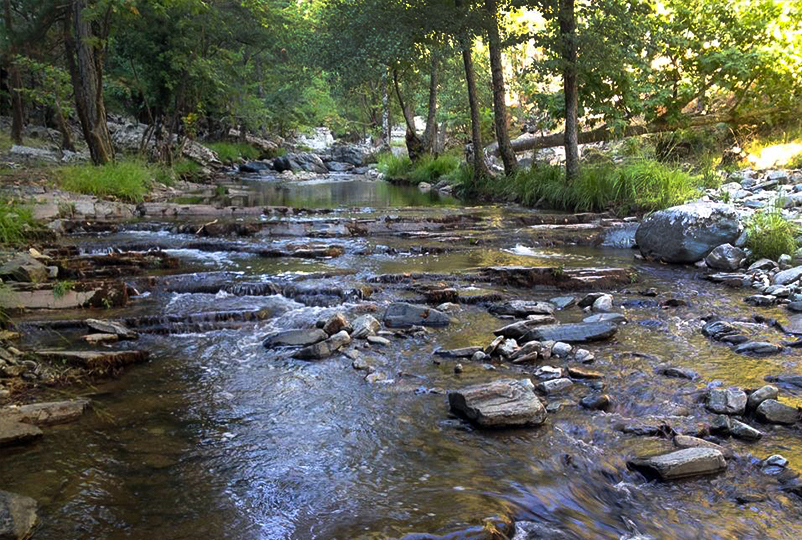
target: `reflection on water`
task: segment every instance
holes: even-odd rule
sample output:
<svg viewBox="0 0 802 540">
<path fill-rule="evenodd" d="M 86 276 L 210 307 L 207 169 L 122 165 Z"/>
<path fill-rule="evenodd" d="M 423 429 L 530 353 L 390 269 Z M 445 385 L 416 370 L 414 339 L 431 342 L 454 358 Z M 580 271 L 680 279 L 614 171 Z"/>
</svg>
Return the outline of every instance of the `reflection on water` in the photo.
<svg viewBox="0 0 802 540">
<path fill-rule="evenodd" d="M 564 404 L 540 429 L 479 432 L 449 414 L 443 390 L 500 377 L 527 377 L 535 367 L 485 366 L 466 361 L 464 373 L 455 375 L 452 361 L 432 362 L 434 349 L 487 344 L 502 322 L 481 306 L 462 306 L 451 326 L 422 336 L 394 339 L 388 348 L 359 350 L 367 362 L 393 382 L 370 385 L 345 356 L 309 363 L 291 360 L 286 352 L 264 350 L 260 339 L 273 330 L 311 326 L 321 317 L 343 310 L 353 319 L 359 307 L 350 303 L 333 308 L 308 307 L 280 296 L 238 297 L 225 294 L 152 294 L 145 305 L 153 314 L 263 308 L 270 318 L 255 327 L 179 336 L 143 336 L 136 346 L 153 351 L 153 361 L 128 371 L 122 378 L 86 390 L 94 399 L 95 409 L 75 424 L 49 428 L 38 444 L 0 452 L 0 487 L 38 499 L 42 523 L 34 540 L 99 539 L 375 540 L 414 532 L 444 532 L 475 524 L 492 514 L 510 514 L 558 528 L 569 538 L 635 538 L 638 533 L 657 539 L 802 538 L 799 499 L 778 490 L 776 480 L 760 472 L 756 459 L 780 452 L 797 468 L 802 462 L 799 428 L 759 426 L 767 435 L 758 443 L 724 440 L 739 456 L 721 476 L 664 484 L 649 483 L 625 469 L 628 456 L 671 449 L 670 440 L 624 435 L 613 428 L 622 419 L 689 412 L 694 420 L 710 421 L 698 398 L 709 385 L 759 387 L 767 374 L 800 373 L 798 350 L 762 359 L 744 357 L 701 336 L 699 316 L 711 313 L 748 321 L 754 310 L 742 301 L 746 291 L 734 291 L 699 280 L 694 270 L 638 264 L 642 282 L 615 293 L 629 322 L 611 342 L 589 346 L 615 405 L 611 413 L 587 412 L 575 404 L 594 389 L 583 381 L 550 400 Z M 374 272 L 452 272 L 494 264 L 626 266 L 634 264 L 631 251 L 574 247 L 542 249 L 502 235 L 479 246 L 449 242 L 454 251 L 431 255 L 412 255 L 423 241 L 402 236 L 369 240 L 390 245 L 402 256 L 365 250 L 362 242 L 349 242 L 345 256 L 327 261 L 291 261 L 211 255 L 206 262 L 215 269 L 237 268 L 249 282 L 273 279 L 279 273 L 338 269 L 356 271 L 310 284 L 355 286 Z M 654 367 L 663 362 L 694 369 L 701 376 L 694 381 L 656 377 Z M 545 300 L 564 292 L 498 288 L 510 297 Z M 763 324 L 748 328 L 751 336 L 776 342 L 782 336 Z M 586 314 L 575 308 L 556 314 L 562 323 L 581 320 Z M 175 253 L 191 266 L 205 255 L 176 248 Z M 659 302 L 669 297 L 687 301 L 687 307 L 659 309 Z M 302 199 L 325 201 L 334 193 L 323 187 Z M 374 300 L 380 304 L 402 293 L 377 289 Z M 766 500 L 740 505 L 739 495 L 765 495 Z M 636 291 L 653 286 L 660 292 L 657 299 L 641 297 Z M 783 388 L 783 400 L 799 404 L 799 394 Z M 761 314 L 782 318 L 781 309 L 766 309 Z M 30 333 L 24 339 L 64 339 Z M 252 199 L 266 196 L 259 188 Z"/>
</svg>

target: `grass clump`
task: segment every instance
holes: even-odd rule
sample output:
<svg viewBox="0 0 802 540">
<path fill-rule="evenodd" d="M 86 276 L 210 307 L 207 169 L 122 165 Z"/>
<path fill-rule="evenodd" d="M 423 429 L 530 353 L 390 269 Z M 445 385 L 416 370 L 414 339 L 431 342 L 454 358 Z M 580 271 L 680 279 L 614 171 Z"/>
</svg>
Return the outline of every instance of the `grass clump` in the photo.
<svg viewBox="0 0 802 540">
<path fill-rule="evenodd" d="M 552 209 L 583 212 L 609 210 L 621 213 L 654 211 L 684 203 L 699 196 L 709 182 L 706 177 L 693 175 L 679 168 L 649 159 L 641 159 L 621 164 L 605 163 L 584 166 L 576 180 L 570 183 L 566 182 L 563 167 L 538 164 L 529 169 L 523 169 L 510 176 L 491 180 L 483 179 L 475 180 L 470 174 L 463 177 L 460 191 L 468 198 L 514 201 L 526 206 L 540 206 Z"/>
<path fill-rule="evenodd" d="M 225 163 L 231 163 L 240 159 L 253 160 L 260 157 L 260 151 L 248 143 L 240 142 L 216 142 L 205 145 L 210 149 L 215 152 L 220 160 Z"/>
<path fill-rule="evenodd" d="M 405 179 L 407 174 L 412 170 L 412 162 L 407 156 L 396 156 L 390 152 L 381 154 L 378 158 L 378 170 L 391 180 L 401 180 Z"/>
<path fill-rule="evenodd" d="M 40 227 L 34 218 L 31 209 L 12 201 L 0 199 L 0 245 L 15 245 L 23 243 L 28 237 L 30 233 Z"/>
<path fill-rule="evenodd" d="M 751 259 L 755 260 L 766 258 L 776 261 L 782 254 L 793 254 L 797 248 L 796 236 L 801 232 L 796 225 L 783 217 L 779 207 L 756 212 L 748 221 L 746 225 L 747 237 L 746 247 L 752 251 Z"/>
<path fill-rule="evenodd" d="M 61 188 L 69 191 L 101 197 L 113 197 L 130 202 L 141 202 L 149 190 L 157 173 L 145 163 L 137 160 L 123 160 L 100 166 L 94 166 L 85 164 L 63 167 L 58 170 L 58 183 Z"/>
<path fill-rule="evenodd" d="M 201 177 L 202 175 L 202 169 L 201 165 L 194 161 L 189 159 L 183 159 L 176 161 L 173 165 L 173 170 L 177 178 L 188 181 L 192 181 Z"/>
</svg>

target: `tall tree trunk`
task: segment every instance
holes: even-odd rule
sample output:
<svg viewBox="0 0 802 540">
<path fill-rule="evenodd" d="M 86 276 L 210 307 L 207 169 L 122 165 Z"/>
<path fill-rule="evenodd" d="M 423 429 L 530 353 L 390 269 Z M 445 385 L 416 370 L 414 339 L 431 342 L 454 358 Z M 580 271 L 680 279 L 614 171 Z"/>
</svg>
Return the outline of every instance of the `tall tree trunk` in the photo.
<svg viewBox="0 0 802 540">
<path fill-rule="evenodd" d="M 417 161 L 424 153 L 423 143 L 417 133 L 415 126 L 414 112 L 408 106 L 404 100 L 402 95 L 398 78 L 398 73 L 396 69 L 393 70 L 393 78 L 396 94 L 403 113 L 406 125 L 406 134 L 405 138 L 409 157 L 412 161 Z"/>
<path fill-rule="evenodd" d="M 64 116 L 57 93 L 56 94 L 54 108 L 54 114 L 57 126 L 62 138 L 61 145 L 62 151 L 68 151 L 75 152 L 76 150 L 69 127 Z"/>
<path fill-rule="evenodd" d="M 565 125 L 564 142 L 566 158 L 566 180 L 570 182 L 578 177 L 580 168 L 578 142 L 579 135 L 578 112 L 577 51 L 575 9 L 574 0 L 560 0 L 559 21 L 561 35 L 563 43 L 563 50 L 562 54 L 564 64 L 563 75 L 565 106 Z"/>
<path fill-rule="evenodd" d="M 483 148 L 481 138 L 481 128 L 478 95 L 476 83 L 476 78 L 470 45 L 467 43 L 462 43 L 462 55 L 466 76 L 471 122 L 471 133 L 473 152 L 473 156 L 474 178 L 491 176 L 484 158 Z"/>
<path fill-rule="evenodd" d="M 433 52 L 431 60 L 430 85 L 429 90 L 428 110 L 426 126 L 423 138 L 424 151 L 431 154 L 437 154 L 437 123 L 436 119 L 437 111 L 437 100 L 439 80 L 439 59 L 437 54 Z"/>
<path fill-rule="evenodd" d="M 390 109 L 389 94 L 389 79 L 386 67 L 382 74 L 382 140 L 381 144 L 383 148 L 390 149 L 391 145 Z"/>
<path fill-rule="evenodd" d="M 13 25 L 11 5 L 10 0 L 4 0 L 4 20 L 9 41 L 12 42 L 7 53 L 8 89 L 10 97 L 12 108 L 11 138 L 14 143 L 21 145 L 23 141 L 22 133 L 24 122 L 24 111 L 21 91 L 22 87 L 22 80 L 15 61 L 16 48 L 13 42 Z"/>
<path fill-rule="evenodd" d="M 65 18 L 65 48 L 75 96 L 76 106 L 84 137 L 89 148 L 93 162 L 98 165 L 107 163 L 115 158 L 107 123 L 103 94 L 102 48 L 99 33 L 93 29 L 93 24 L 87 21 L 83 13 L 87 6 L 87 0 L 73 0 L 71 6 L 71 14 Z"/>
<path fill-rule="evenodd" d="M 485 0 L 485 7 L 489 14 L 489 19 L 487 28 L 489 53 L 491 66 L 495 128 L 496 136 L 499 146 L 501 158 L 504 165 L 505 174 L 510 175 L 517 169 L 517 158 L 511 146 L 508 127 L 507 110 L 505 94 L 506 90 L 504 80 L 501 52 L 501 44 L 498 23 L 498 0 Z"/>
</svg>

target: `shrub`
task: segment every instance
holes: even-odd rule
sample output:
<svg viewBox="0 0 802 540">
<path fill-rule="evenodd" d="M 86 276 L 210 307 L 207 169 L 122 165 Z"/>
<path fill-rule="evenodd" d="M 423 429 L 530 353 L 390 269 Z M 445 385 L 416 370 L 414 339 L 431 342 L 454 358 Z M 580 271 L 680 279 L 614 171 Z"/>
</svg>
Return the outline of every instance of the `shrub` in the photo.
<svg viewBox="0 0 802 540">
<path fill-rule="evenodd" d="M 31 209 L 11 201 L 0 199 L 0 245 L 11 245 L 23 243 L 31 232 L 41 226 L 34 219 Z"/>
<path fill-rule="evenodd" d="M 205 145 L 215 152 L 220 160 L 225 163 L 231 163 L 240 159 L 251 160 L 259 158 L 260 154 L 259 150 L 247 143 L 239 142 L 216 142 Z"/>
<path fill-rule="evenodd" d="M 94 166 L 86 164 L 63 167 L 58 170 L 59 186 L 65 190 L 102 197 L 113 196 L 129 202 L 141 202 L 153 183 L 153 179 L 157 176 L 157 171 L 143 162 L 135 160 L 123 160 L 100 166 Z"/>
<path fill-rule="evenodd" d="M 390 179 L 397 180 L 404 179 L 412 168 L 412 162 L 407 156 L 396 156 L 391 153 L 383 153 L 378 158 L 378 170 Z"/>
<path fill-rule="evenodd" d="M 800 153 L 791 158 L 787 165 L 788 168 L 795 169 L 802 169 L 802 153 Z"/>
<path fill-rule="evenodd" d="M 173 165 L 173 170 L 176 176 L 177 177 L 184 180 L 191 181 L 200 177 L 202 168 L 197 162 L 189 159 L 182 159 L 177 161 Z"/>
<path fill-rule="evenodd" d="M 766 258 L 777 261 L 782 254 L 793 254 L 797 247 L 796 237 L 799 231 L 797 226 L 783 217 L 779 207 L 756 212 L 749 220 L 746 225 L 747 235 L 746 247 L 752 251 L 751 259 L 756 260 Z"/>
<path fill-rule="evenodd" d="M 410 183 L 417 184 L 424 182 L 431 183 L 440 179 L 441 177 L 449 175 L 459 168 L 460 164 L 460 158 L 456 156 L 447 154 L 436 157 L 429 155 L 423 156 L 416 162 L 412 163 L 412 169 L 407 175 L 407 179 Z"/>
</svg>

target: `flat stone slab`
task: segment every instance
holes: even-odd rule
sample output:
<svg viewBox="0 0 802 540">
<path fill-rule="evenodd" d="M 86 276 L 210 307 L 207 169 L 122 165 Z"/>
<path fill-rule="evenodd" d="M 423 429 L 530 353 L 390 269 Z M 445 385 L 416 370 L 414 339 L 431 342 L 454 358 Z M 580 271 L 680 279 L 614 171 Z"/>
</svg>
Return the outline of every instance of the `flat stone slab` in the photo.
<svg viewBox="0 0 802 540">
<path fill-rule="evenodd" d="M 293 356 L 296 358 L 306 360 L 321 360 L 329 357 L 342 348 L 350 344 L 351 339 L 348 333 L 343 330 L 327 339 L 299 350 Z"/>
<path fill-rule="evenodd" d="M 5 540 L 22 540 L 30 538 L 38 518 L 37 513 L 37 504 L 34 499 L 4 491 L 0 491 L 0 539 Z"/>
<path fill-rule="evenodd" d="M 552 324 L 556 322 L 555 318 L 549 315 L 545 316 L 538 316 L 538 318 L 534 320 L 519 321 L 508 325 L 494 331 L 494 335 L 517 340 L 527 335 L 532 329 L 545 324 Z"/>
<path fill-rule="evenodd" d="M 102 334 L 110 334 L 118 336 L 121 339 L 135 339 L 139 336 L 136 332 L 126 327 L 124 324 L 114 321 L 91 319 L 87 319 L 86 324 L 90 329 Z"/>
<path fill-rule="evenodd" d="M 726 461 L 722 452 L 714 448 L 694 447 L 679 450 L 666 454 L 648 457 L 641 457 L 632 459 L 628 462 L 628 466 L 651 477 L 655 477 L 665 480 L 671 480 L 696 476 L 714 474 L 726 470 Z"/>
<path fill-rule="evenodd" d="M 0 447 L 22 444 L 32 441 L 42 436 L 42 432 L 38 427 L 9 419 L 0 419 Z M 0 538 L 3 538 L 1 534 Z"/>
<path fill-rule="evenodd" d="M 532 329 L 523 339 L 523 342 L 530 341 L 553 341 L 571 343 L 582 343 L 600 341 L 608 339 L 615 335 L 617 331 L 617 327 L 613 324 L 607 323 L 573 323 L 575 324 L 554 325 L 544 326 Z"/>
<path fill-rule="evenodd" d="M 46 350 L 42 351 L 36 351 L 35 355 L 42 359 L 54 361 L 65 361 L 72 365 L 89 369 L 98 369 L 107 370 L 144 362 L 149 358 L 149 352 L 137 350 L 127 351 L 67 351 Z"/>
<path fill-rule="evenodd" d="M 58 402 L 48 402 L 0 408 L 0 421 L 7 420 L 37 425 L 51 425 L 71 422 L 81 417 L 90 403 L 86 398 L 68 401 Z"/>
<path fill-rule="evenodd" d="M 328 334 L 321 329 L 293 329 L 270 334 L 264 339 L 263 344 L 266 348 L 285 347 L 303 347 L 315 344 L 328 338 Z"/>
<path fill-rule="evenodd" d="M 546 302 L 533 301 L 513 300 L 514 301 L 503 302 L 494 304 L 489 307 L 488 311 L 495 315 L 502 315 L 513 316 L 518 318 L 522 318 L 531 315 L 551 315 L 555 310 L 555 306 Z"/>
<path fill-rule="evenodd" d="M 450 358 L 472 358 L 475 353 L 483 350 L 483 348 L 478 346 L 474 347 L 467 347 L 455 349 L 443 349 L 437 350 L 434 354 L 441 357 Z"/>
<path fill-rule="evenodd" d="M 490 383 L 471 386 L 449 392 L 449 404 L 452 411 L 481 427 L 493 428 L 535 426 L 544 423 L 547 413 L 534 391 L 534 386 L 530 380 L 501 379 Z"/>
<path fill-rule="evenodd" d="M 444 313 L 428 307 L 424 306 L 400 302 L 389 305 L 384 315 L 384 324 L 389 328 L 406 328 L 412 326 L 422 326 L 442 327 L 450 325 L 450 317 Z"/>
<path fill-rule="evenodd" d="M 720 451 L 724 455 L 725 459 L 730 459 L 735 456 L 730 449 L 709 441 L 696 437 L 685 435 L 676 435 L 673 440 L 674 444 L 679 448 L 696 448 L 700 447 L 705 448 L 711 448 Z"/>
</svg>

